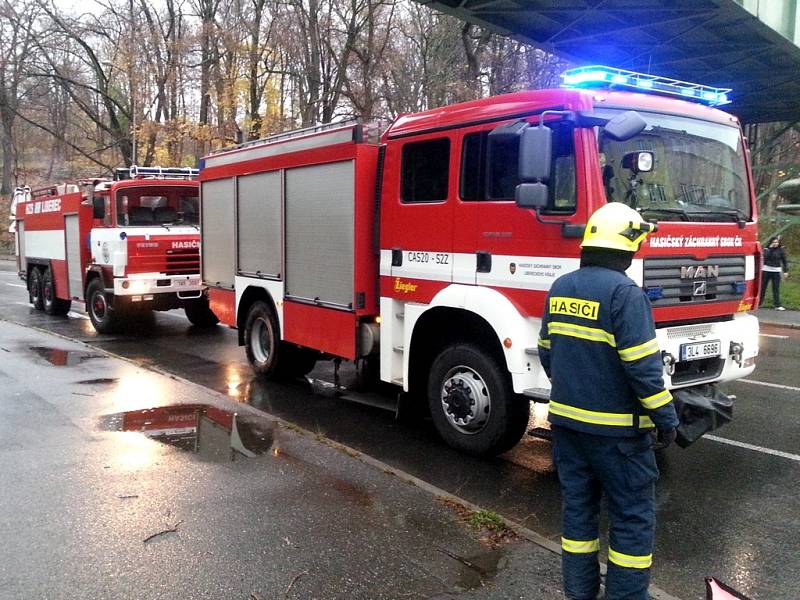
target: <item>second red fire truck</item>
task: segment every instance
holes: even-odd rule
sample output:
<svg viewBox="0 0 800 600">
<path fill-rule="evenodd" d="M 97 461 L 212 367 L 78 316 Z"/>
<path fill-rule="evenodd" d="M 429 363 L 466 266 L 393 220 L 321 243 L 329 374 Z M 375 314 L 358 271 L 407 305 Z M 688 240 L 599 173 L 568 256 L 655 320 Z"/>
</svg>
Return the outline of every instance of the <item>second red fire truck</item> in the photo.
<svg viewBox="0 0 800 600">
<path fill-rule="evenodd" d="M 306 373 L 320 357 L 379 360 L 380 378 L 427 400 L 438 431 L 450 445 L 474 454 L 498 454 L 518 443 L 529 422 L 530 400 L 547 400 L 549 383 L 538 360 L 536 346 L 546 292 L 557 277 L 579 266 L 580 240 L 589 215 L 606 202 L 625 202 L 657 225 L 627 273 L 644 288 L 652 303 L 667 387 L 676 389 L 737 379 L 752 373 L 758 349 L 758 323 L 750 312 L 758 302 L 760 258 L 753 187 L 744 140 L 736 118 L 713 107 L 725 103 L 729 91 L 616 69 L 588 67 L 565 74 L 566 89 L 520 92 L 399 117 L 376 141 L 358 124 L 335 124 L 282 134 L 207 156 L 201 167 L 202 273 L 212 308 L 224 323 L 236 328 L 255 372 L 268 377 Z"/>
<path fill-rule="evenodd" d="M 167 310 L 183 307 L 190 321 L 197 326 L 209 326 L 217 323 L 204 295 L 199 273 L 199 219 L 197 170 L 134 166 L 118 170 L 115 180 L 98 178 L 54 185 L 32 191 L 22 187 L 16 202 L 16 234 L 19 275 L 26 282 L 32 305 L 52 315 L 67 314 L 73 300 L 85 301 L 90 320 L 98 332 L 105 333 L 115 330 L 126 319 L 150 310 Z"/>
</svg>

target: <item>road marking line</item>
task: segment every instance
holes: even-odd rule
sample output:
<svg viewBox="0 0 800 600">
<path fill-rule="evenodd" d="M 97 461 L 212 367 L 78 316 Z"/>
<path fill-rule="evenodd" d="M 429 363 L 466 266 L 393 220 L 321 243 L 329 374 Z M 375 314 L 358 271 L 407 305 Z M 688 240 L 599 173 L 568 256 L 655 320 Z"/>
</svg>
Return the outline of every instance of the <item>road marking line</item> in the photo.
<svg viewBox="0 0 800 600">
<path fill-rule="evenodd" d="M 11 283 L 3 282 L 8 286 L 22 288 L 26 288 L 26 286 L 22 284 Z"/>
<path fill-rule="evenodd" d="M 723 438 L 713 435 L 706 434 L 702 438 L 725 444 L 756 451 L 767 454 L 789 459 L 800 463 L 800 455 L 790 453 L 763 447 L 743 442 Z"/>
<path fill-rule="evenodd" d="M 90 318 L 87 316 L 73 311 L 69 311 L 67 314 L 68 317 L 82 319 L 87 320 Z"/>
<path fill-rule="evenodd" d="M 762 337 L 772 338 L 779 339 L 788 339 L 789 336 L 772 334 L 768 334 L 760 333 L 759 335 Z"/>
<path fill-rule="evenodd" d="M 752 380 L 746 379 L 739 379 L 738 382 L 748 383 L 781 389 L 792 391 L 800 391 L 800 387 L 787 386 L 785 385 L 771 383 Z"/>
<path fill-rule="evenodd" d="M 30 302 L 22 302 L 16 301 L 18 302 L 14 302 L 14 304 L 19 305 L 25 306 L 30 308 L 32 306 Z"/>
</svg>

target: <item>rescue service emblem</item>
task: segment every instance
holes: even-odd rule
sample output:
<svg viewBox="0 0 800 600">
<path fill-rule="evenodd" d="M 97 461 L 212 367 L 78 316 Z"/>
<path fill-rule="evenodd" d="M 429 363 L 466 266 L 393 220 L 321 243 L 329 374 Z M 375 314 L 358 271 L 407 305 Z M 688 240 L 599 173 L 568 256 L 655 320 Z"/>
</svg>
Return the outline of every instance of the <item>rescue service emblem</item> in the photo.
<svg viewBox="0 0 800 600">
<path fill-rule="evenodd" d="M 512 275 L 516 272 L 516 263 L 512 262 L 509 265 L 509 270 Z"/>
<path fill-rule="evenodd" d="M 549 301 L 549 309 L 551 314 L 558 314 L 572 316 L 592 320 L 598 320 L 599 302 L 567 297 L 551 297 Z"/>
</svg>

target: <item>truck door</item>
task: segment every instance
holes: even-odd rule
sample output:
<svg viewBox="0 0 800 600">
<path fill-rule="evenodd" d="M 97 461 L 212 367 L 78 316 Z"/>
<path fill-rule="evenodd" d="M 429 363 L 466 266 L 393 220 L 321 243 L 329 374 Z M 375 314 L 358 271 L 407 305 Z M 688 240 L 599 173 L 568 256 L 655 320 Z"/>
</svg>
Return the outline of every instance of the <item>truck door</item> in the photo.
<svg viewBox="0 0 800 600">
<path fill-rule="evenodd" d="M 68 294 L 70 298 L 83 298 L 83 289 L 80 240 L 79 221 L 79 214 L 65 215 L 65 236 L 67 268 L 69 287 Z"/>
<path fill-rule="evenodd" d="M 452 281 L 453 265 L 453 205 L 455 193 L 452 174 L 454 161 L 451 138 L 446 134 L 433 134 L 425 136 L 417 136 L 407 141 L 392 141 L 385 167 L 382 242 L 382 251 L 391 253 L 392 296 L 399 299 L 427 301 L 437 292 Z"/>
<path fill-rule="evenodd" d="M 519 182 L 518 173 L 519 137 L 514 135 L 491 135 L 492 129 L 465 130 L 462 140 L 461 202 L 463 206 L 471 205 L 476 214 L 473 232 L 475 284 L 507 289 L 506 294 L 517 299 L 519 304 L 537 312 L 535 306 L 543 302 L 544 294 L 531 295 L 531 291 L 546 292 L 556 277 L 578 266 L 578 239 L 565 239 L 558 224 L 541 224 L 533 211 L 517 208 L 513 195 Z M 545 220 L 572 222 L 582 218 L 576 214 L 578 186 L 573 128 L 569 124 L 552 124 L 554 134 L 553 169 L 549 185 L 551 192 L 551 205 L 542 213 Z"/>
</svg>

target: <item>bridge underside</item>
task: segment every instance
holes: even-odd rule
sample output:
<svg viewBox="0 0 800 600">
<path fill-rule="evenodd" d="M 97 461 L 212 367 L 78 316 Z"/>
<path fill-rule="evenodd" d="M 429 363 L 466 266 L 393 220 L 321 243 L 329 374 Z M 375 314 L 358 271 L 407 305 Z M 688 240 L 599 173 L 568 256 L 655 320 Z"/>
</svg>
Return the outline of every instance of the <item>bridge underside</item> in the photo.
<svg viewBox="0 0 800 600">
<path fill-rule="evenodd" d="M 715 86 L 733 88 L 732 103 L 723 108 L 737 115 L 745 122 L 793 121 L 800 118 L 800 48 L 793 42 L 795 27 L 800 25 L 795 1 L 771 0 L 770 16 L 780 32 L 749 11 L 759 14 L 759 0 L 742 0 L 750 10 L 731 0 L 418 0 L 428 6 L 526 42 L 580 64 L 603 64 Z M 784 12 L 776 16 L 773 9 L 779 5 Z"/>
</svg>

